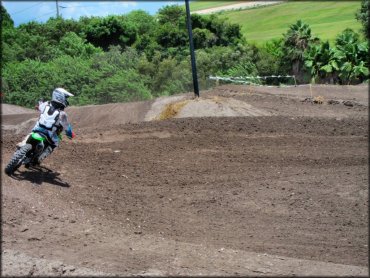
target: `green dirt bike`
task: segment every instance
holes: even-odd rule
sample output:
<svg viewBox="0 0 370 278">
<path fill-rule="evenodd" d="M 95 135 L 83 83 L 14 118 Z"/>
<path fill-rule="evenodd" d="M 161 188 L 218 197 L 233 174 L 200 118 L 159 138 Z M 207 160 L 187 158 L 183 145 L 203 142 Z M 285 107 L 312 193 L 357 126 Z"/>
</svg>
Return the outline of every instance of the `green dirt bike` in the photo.
<svg viewBox="0 0 370 278">
<path fill-rule="evenodd" d="M 8 175 L 12 175 L 21 165 L 25 165 L 26 169 L 30 166 L 38 165 L 39 157 L 43 152 L 45 148 L 52 145 L 52 142 L 50 142 L 46 135 L 36 132 L 32 132 L 23 146 L 18 147 L 18 148 L 13 155 L 10 161 L 7 165 L 4 172 Z"/>
</svg>

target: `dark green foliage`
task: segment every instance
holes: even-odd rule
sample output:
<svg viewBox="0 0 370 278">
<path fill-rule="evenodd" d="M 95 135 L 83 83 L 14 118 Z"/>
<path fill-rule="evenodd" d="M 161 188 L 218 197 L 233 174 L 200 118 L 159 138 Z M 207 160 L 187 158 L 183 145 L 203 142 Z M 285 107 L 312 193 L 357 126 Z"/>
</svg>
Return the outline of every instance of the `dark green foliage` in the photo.
<svg viewBox="0 0 370 278">
<path fill-rule="evenodd" d="M 78 36 L 76 33 L 72 32 L 67 32 L 61 39 L 59 44 L 58 45 L 59 51 L 64 54 L 74 57 L 80 57 L 87 58 L 91 57 L 94 53 L 98 53 L 103 51 L 99 48 L 94 47 L 91 43 L 86 43 L 86 40 Z"/>
<path fill-rule="evenodd" d="M 303 57 L 304 53 L 311 43 L 318 41 L 318 38 L 312 37 L 311 30 L 310 26 L 299 19 L 296 23 L 291 25 L 288 31 L 284 34 L 283 43 L 283 52 L 285 59 L 285 64 L 291 64 L 291 73 L 296 76 L 297 80 L 303 81 L 303 76 L 304 74 L 302 69 L 303 67 L 304 61 Z"/>
<path fill-rule="evenodd" d="M 142 10 L 137 10 L 129 13 L 126 17 L 127 22 L 132 25 L 135 26 L 136 31 L 139 36 L 146 35 L 152 35 L 157 28 L 158 24 L 154 17 L 152 16 L 148 13 Z"/>
<path fill-rule="evenodd" d="M 338 62 L 336 58 L 338 53 L 335 49 L 331 48 L 328 41 L 319 44 L 315 44 L 310 46 L 308 50 L 305 54 L 305 64 L 306 68 L 310 70 L 311 77 L 313 83 L 320 82 L 318 83 L 324 82 L 329 80 L 329 82 L 334 83 L 334 79 L 337 80 L 337 72 L 339 68 Z"/>
<path fill-rule="evenodd" d="M 289 69 L 284 68 L 281 63 L 281 59 L 283 55 L 282 48 L 281 49 L 282 40 L 274 40 L 269 42 L 268 42 L 263 46 L 257 50 L 256 57 L 255 56 L 256 61 L 256 65 L 258 72 L 261 76 L 276 75 L 284 75 L 288 73 Z"/>
<path fill-rule="evenodd" d="M 16 29 L 10 28 L 4 28 L 2 31 L 2 55 L 1 60 L 3 65 L 10 61 L 15 61 L 20 60 L 20 53 L 23 51 L 22 46 L 19 45 L 17 41 L 17 35 L 18 31 Z"/>
<path fill-rule="evenodd" d="M 171 95 L 180 92 L 186 92 L 192 90 L 192 82 L 190 68 L 190 56 L 188 60 L 179 63 L 173 58 L 168 58 L 163 60 L 157 65 L 155 74 L 151 80 L 151 91 L 153 92 L 153 96 L 167 95 Z"/>
<path fill-rule="evenodd" d="M 232 24 L 227 22 L 227 19 L 218 17 L 217 15 L 213 14 L 207 17 L 206 18 L 206 23 L 205 27 L 213 33 L 215 34 L 215 35 L 218 39 L 216 45 L 222 46 L 235 45 L 242 41 L 241 26 L 237 24 Z"/>
<path fill-rule="evenodd" d="M 361 2 L 361 6 L 360 10 L 356 13 L 356 18 L 362 23 L 363 27 L 363 29 L 362 30 L 365 36 L 369 41 L 370 37 L 370 33 L 369 20 L 370 13 L 369 15 L 370 5 L 370 1 L 368 0 L 362 0 Z"/>
<path fill-rule="evenodd" d="M 193 33 L 194 47 L 198 49 L 203 48 L 207 48 L 216 45 L 217 39 L 216 35 L 207 29 L 194 28 Z"/>
<path fill-rule="evenodd" d="M 181 47 L 187 45 L 188 39 L 188 35 L 185 29 L 176 29 L 171 23 L 167 22 L 168 23 L 161 24 L 156 33 L 156 42 L 160 45 L 165 48 L 174 47 Z"/>
<path fill-rule="evenodd" d="M 328 42 L 314 45 L 311 46 L 305 55 L 305 65 L 310 71 L 313 81 L 321 82 L 325 82 L 345 84 L 357 83 L 362 82 L 367 79 L 369 74 L 368 66 L 368 43 L 359 41 L 359 35 L 350 29 L 347 29 L 337 36 L 335 46 L 331 48 Z"/>
<path fill-rule="evenodd" d="M 9 14 L 3 6 L 1 3 L 0 8 L 0 17 L 1 27 L 2 29 L 7 28 L 13 28 L 14 26 L 14 22 L 11 18 Z"/>
<path fill-rule="evenodd" d="M 1 5 L 2 39 L 2 89 L 5 102 L 32 107 L 40 97 L 49 98 L 54 87 L 64 87 L 75 95 L 70 101 L 72 105 L 100 104 L 114 102 L 146 100 L 154 97 L 192 91 L 193 87 L 185 10 L 180 5 L 165 6 L 154 16 L 142 11 L 135 11 L 123 16 L 89 17 L 82 17 L 78 20 L 66 20 L 62 18 L 51 18 L 45 23 L 31 22 L 15 27 L 7 11 Z M 213 75 L 244 77 L 287 74 L 292 72 L 301 77 L 299 81 L 304 81 L 303 73 L 308 74 L 316 82 L 332 82 L 347 84 L 362 82 L 368 78 L 368 42 L 362 42 L 358 34 L 348 29 L 338 36 L 335 46 L 331 46 L 327 43 L 320 43 L 312 37 L 310 27 L 306 24 L 300 21 L 292 25 L 282 39 L 269 42 L 262 47 L 250 46 L 241 35 L 240 25 L 234 25 L 214 14 L 210 15 L 191 14 L 200 89 L 208 89 L 208 76 Z M 289 80 L 274 79 L 266 80 L 264 84 L 278 84 Z"/>
<path fill-rule="evenodd" d="M 164 7 L 159 10 L 157 16 L 159 25 L 170 24 L 175 27 L 180 28 L 182 27 L 185 28 L 186 16 L 185 8 L 177 5 L 169 5 Z"/>
<path fill-rule="evenodd" d="M 44 38 L 52 44 L 57 44 L 60 40 L 66 33 L 71 32 L 78 34 L 81 32 L 81 24 L 75 20 L 69 19 L 55 18 L 51 18 L 45 23 L 40 23 L 33 21 L 29 22 L 25 24 L 21 24 L 18 29 L 27 33 L 31 35 L 40 36 Z"/>
<path fill-rule="evenodd" d="M 121 47 L 130 46 L 136 41 L 136 29 L 134 25 L 123 16 L 108 16 L 106 17 L 92 17 L 82 28 L 82 32 L 86 37 L 87 41 L 91 43 L 97 47 L 101 47 L 106 51 L 110 45 L 120 45 Z"/>
<path fill-rule="evenodd" d="M 107 78 L 100 79 L 100 83 L 97 83 L 95 90 L 94 88 L 95 103 L 102 104 L 106 103 L 134 101 L 150 99 L 152 97 L 149 90 L 145 85 L 137 71 L 133 69 L 127 70 L 122 70 Z"/>
<path fill-rule="evenodd" d="M 70 100 L 78 103 L 79 95 L 84 93 L 84 86 L 94 84 L 99 77 L 99 74 L 91 69 L 90 62 L 82 58 L 75 58 L 66 55 L 49 62 L 43 62 L 35 60 L 26 60 L 21 62 L 11 63 L 3 70 L 3 75 L 7 83 L 7 88 L 4 92 L 6 102 L 32 107 L 34 106 L 36 100 L 41 97 L 50 98 L 52 90 L 56 87 L 63 87 L 67 88 L 77 96 Z"/>
<path fill-rule="evenodd" d="M 368 78 L 369 73 L 368 66 L 369 68 L 368 60 L 369 49 L 368 42 L 361 42 L 359 39 L 359 34 L 350 29 L 345 29 L 342 33 L 338 35 L 336 39 L 337 59 L 340 66 L 339 76 L 342 84 L 349 84 L 353 80 L 357 79 L 361 82 Z"/>
</svg>

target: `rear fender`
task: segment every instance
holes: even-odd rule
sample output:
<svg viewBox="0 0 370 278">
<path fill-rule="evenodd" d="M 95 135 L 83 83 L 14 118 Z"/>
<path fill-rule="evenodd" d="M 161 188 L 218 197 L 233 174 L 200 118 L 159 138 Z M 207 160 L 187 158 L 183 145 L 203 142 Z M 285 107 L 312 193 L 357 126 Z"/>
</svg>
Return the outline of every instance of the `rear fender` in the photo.
<svg viewBox="0 0 370 278">
<path fill-rule="evenodd" d="M 34 132 L 32 132 L 31 135 L 32 139 L 37 140 L 35 141 L 40 141 L 44 142 L 42 141 L 46 140 L 46 137 L 38 133 Z"/>
<path fill-rule="evenodd" d="M 27 143 L 32 145 L 32 151 L 33 149 L 34 153 L 39 154 L 43 150 L 45 145 L 44 141 L 48 141 L 47 140 L 46 136 L 43 135 L 36 132 L 32 132 L 27 141 Z"/>
</svg>

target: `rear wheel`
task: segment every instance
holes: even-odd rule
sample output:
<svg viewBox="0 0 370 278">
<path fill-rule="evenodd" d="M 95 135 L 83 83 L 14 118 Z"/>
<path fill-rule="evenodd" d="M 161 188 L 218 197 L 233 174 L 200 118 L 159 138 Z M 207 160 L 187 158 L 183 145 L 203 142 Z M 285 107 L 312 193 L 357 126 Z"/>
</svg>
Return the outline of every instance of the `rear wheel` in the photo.
<svg viewBox="0 0 370 278">
<path fill-rule="evenodd" d="M 32 145 L 31 144 L 27 144 L 23 146 L 14 153 L 10 161 L 6 167 L 5 169 L 5 173 L 9 175 L 13 174 L 21 165 L 22 162 L 26 156 L 27 153 L 32 149 Z"/>
</svg>

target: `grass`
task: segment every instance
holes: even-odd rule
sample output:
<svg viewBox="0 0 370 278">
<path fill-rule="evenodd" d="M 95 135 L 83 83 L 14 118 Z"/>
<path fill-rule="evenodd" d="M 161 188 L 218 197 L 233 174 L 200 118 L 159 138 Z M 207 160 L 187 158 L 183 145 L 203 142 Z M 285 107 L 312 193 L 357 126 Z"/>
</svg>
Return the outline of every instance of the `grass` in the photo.
<svg viewBox="0 0 370 278">
<path fill-rule="evenodd" d="M 290 25 L 301 19 L 310 25 L 313 35 L 317 36 L 323 40 L 329 40 L 329 42 L 333 42 L 338 34 L 346 28 L 351 28 L 358 32 L 361 30 L 361 24 L 356 20 L 355 15 L 356 11 L 360 8 L 361 2 L 357 1 L 290 1 L 274 5 L 250 9 L 234 11 L 225 11 L 220 13 L 221 17 L 227 17 L 231 23 L 239 23 L 242 27 L 242 32 L 248 42 L 260 45 L 271 39 L 281 38 L 283 33 L 286 33 Z M 232 3 L 232 1 L 206 2 L 203 4 L 221 3 L 219 4 Z M 195 4 L 199 5 L 202 3 L 193 3 Z"/>
<path fill-rule="evenodd" d="M 245 1 L 206 1 L 196 0 L 198 1 L 194 1 L 190 2 L 190 10 L 192 11 L 196 11 L 211 8 L 220 7 L 222 6 L 236 4 L 244 2 Z"/>
</svg>

